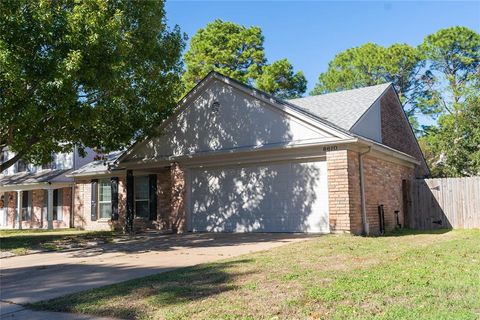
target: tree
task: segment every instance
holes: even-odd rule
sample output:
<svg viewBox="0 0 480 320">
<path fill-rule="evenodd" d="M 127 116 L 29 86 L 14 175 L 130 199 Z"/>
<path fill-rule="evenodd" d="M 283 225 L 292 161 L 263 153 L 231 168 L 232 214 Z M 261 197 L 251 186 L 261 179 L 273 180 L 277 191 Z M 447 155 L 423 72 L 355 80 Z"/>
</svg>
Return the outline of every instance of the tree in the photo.
<svg viewBox="0 0 480 320">
<path fill-rule="evenodd" d="M 403 104 L 407 106 L 405 110 L 408 116 L 412 119 L 415 113 L 419 111 L 425 113 L 430 112 L 425 108 L 419 110 L 419 106 L 414 103 L 420 86 L 419 80 L 417 76 L 421 70 L 422 62 L 421 56 L 416 49 L 406 44 L 395 44 L 386 48 L 373 43 L 366 43 L 364 45 L 346 50 L 336 55 L 333 60 L 329 63 L 327 71 L 321 74 L 317 83 L 311 94 L 314 95 L 369 86 L 380 84 L 388 82 L 392 82 L 400 97 Z"/>
<path fill-rule="evenodd" d="M 455 114 L 445 114 L 439 117 L 438 125 L 427 129 L 425 136 L 421 138 L 421 145 L 432 172 L 432 176 L 469 176 L 480 175 L 480 94 L 473 93 L 467 97 L 464 103 L 459 104 Z"/>
<path fill-rule="evenodd" d="M 427 87 L 420 99 L 423 105 L 436 108 L 441 112 L 456 113 L 457 105 L 465 101 L 467 93 L 480 75 L 480 35 L 474 31 L 464 27 L 457 26 L 445 29 L 442 29 L 435 33 L 427 36 L 419 47 L 422 54 L 427 63 L 428 68 L 423 76 L 423 80 Z"/>
<path fill-rule="evenodd" d="M 106 2 L 101 0 L 83 1 L 49 1 L 25 0 L 0 2 L 0 115 L 0 151 L 6 147 L 17 153 L 13 159 L 0 164 L 0 172 L 9 167 L 20 158 L 37 164 L 49 162 L 52 152 L 69 151 L 76 145 L 81 149 L 91 147 L 106 152 L 127 146 L 132 139 L 151 133 L 156 125 L 169 114 L 181 91 L 181 55 L 184 45 L 184 38 L 178 27 L 167 29 L 163 2 L 118 0 Z"/>
<path fill-rule="evenodd" d="M 302 96 L 306 92 L 307 81 L 302 71 L 295 73 L 294 74 L 293 67 L 287 59 L 282 59 L 264 67 L 263 68 L 262 73 L 255 81 L 255 86 L 259 89 L 271 94 L 282 99 L 290 99 Z"/>
<path fill-rule="evenodd" d="M 191 89 L 211 71 L 216 71 L 248 85 L 254 85 L 258 88 L 281 98 L 292 98 L 300 96 L 306 91 L 306 80 L 302 72 L 293 73 L 293 68 L 287 59 L 279 60 L 268 66 L 263 46 L 264 39 L 261 29 L 257 27 L 247 27 L 237 24 L 220 20 L 215 20 L 204 28 L 198 30 L 191 40 L 189 49 L 184 56 L 186 68 L 183 79 L 187 91 Z"/>
<path fill-rule="evenodd" d="M 420 101 L 426 105 L 436 107 L 441 114 L 438 120 L 438 125 L 427 129 L 424 139 L 424 150 L 429 151 L 432 173 L 438 176 L 467 176 L 480 174 L 480 35 L 474 31 L 464 27 L 453 27 L 441 30 L 431 35 L 427 36 L 419 47 L 427 62 L 427 69 L 423 77 L 427 87 L 424 95 L 420 97 Z"/>
<path fill-rule="evenodd" d="M 199 29 L 196 34 L 192 37 L 189 48 L 184 57 L 186 68 L 183 78 L 187 91 L 192 88 L 204 77 L 213 70 L 235 79 L 244 83 L 251 84 L 259 75 L 266 62 L 263 45 L 264 38 L 259 27 L 245 27 L 231 22 L 227 22 L 220 20 L 215 20 L 202 29 Z"/>
</svg>

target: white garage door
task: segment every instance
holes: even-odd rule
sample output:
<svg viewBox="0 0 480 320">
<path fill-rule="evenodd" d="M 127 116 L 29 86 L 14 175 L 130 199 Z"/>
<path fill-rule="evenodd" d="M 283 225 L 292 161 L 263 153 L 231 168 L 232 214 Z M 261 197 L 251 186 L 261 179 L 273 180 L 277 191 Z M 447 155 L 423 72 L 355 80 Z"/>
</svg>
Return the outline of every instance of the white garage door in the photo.
<svg viewBox="0 0 480 320">
<path fill-rule="evenodd" d="M 189 188 L 187 196 L 188 210 L 188 227 L 190 231 L 237 232 L 319 232 L 324 233 L 329 232 L 328 213 L 328 197 L 326 161 L 301 163 L 295 162 L 239 167 L 206 168 L 190 169 L 188 178 Z"/>
</svg>

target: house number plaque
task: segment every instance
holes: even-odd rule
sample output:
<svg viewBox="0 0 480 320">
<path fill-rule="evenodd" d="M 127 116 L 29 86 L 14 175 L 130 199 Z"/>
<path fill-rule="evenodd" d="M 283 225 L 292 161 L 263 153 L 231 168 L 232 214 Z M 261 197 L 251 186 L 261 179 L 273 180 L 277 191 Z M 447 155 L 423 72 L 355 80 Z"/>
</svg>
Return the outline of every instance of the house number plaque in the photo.
<svg viewBox="0 0 480 320">
<path fill-rule="evenodd" d="M 338 150 L 338 146 L 325 146 L 327 147 L 323 147 L 323 151 L 334 151 Z"/>
</svg>

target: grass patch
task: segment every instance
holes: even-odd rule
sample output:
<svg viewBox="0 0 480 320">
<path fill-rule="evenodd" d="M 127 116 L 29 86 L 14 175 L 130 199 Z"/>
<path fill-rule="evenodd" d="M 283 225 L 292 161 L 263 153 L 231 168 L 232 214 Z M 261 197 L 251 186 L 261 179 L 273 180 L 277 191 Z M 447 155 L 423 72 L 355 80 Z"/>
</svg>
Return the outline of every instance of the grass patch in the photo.
<svg viewBox="0 0 480 320">
<path fill-rule="evenodd" d="M 74 229 L 57 229 L 55 230 L 0 230 L 0 250 L 3 252 L 7 251 L 17 255 L 26 254 L 33 250 L 37 250 L 58 251 L 73 247 L 80 247 L 86 245 L 86 243 L 94 241 L 108 242 L 112 241 L 115 232 L 105 231 L 82 231 Z"/>
<path fill-rule="evenodd" d="M 239 258 L 187 268 L 112 285 L 30 305 L 37 309 L 74 312 L 133 319 L 285 319 L 298 318 L 333 319 L 479 319 L 480 312 L 480 230 L 458 230 L 413 234 L 408 232 L 395 234 L 387 237 L 369 238 L 340 235 L 328 235 L 262 252 L 246 255 Z"/>
</svg>

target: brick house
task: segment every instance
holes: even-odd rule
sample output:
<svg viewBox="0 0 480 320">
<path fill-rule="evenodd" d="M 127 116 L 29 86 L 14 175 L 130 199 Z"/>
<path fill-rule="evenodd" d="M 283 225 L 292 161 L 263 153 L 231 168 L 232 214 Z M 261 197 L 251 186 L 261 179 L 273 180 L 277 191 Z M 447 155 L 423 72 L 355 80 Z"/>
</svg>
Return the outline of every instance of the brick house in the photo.
<svg viewBox="0 0 480 320">
<path fill-rule="evenodd" d="M 395 90 L 391 83 L 341 92 L 284 101 L 212 71 L 181 101 L 173 115 L 158 127 L 159 135 L 137 142 L 127 151 L 111 155 L 104 161 L 93 162 L 70 174 L 75 180 L 75 227 L 89 229 L 110 229 L 153 228 L 181 232 L 187 231 L 238 232 L 344 232 L 374 234 L 380 231 L 379 205 L 383 205 L 386 230 L 392 230 L 398 223 L 405 225 L 408 214 L 403 188 L 405 181 L 428 175 L 429 171 Z"/>
<path fill-rule="evenodd" d="M 75 148 L 74 152 L 53 154 L 51 163 L 41 166 L 32 165 L 20 160 L 0 174 L 0 228 L 17 229 L 45 229 L 68 228 L 73 226 L 73 217 L 72 213 L 73 201 L 73 189 L 74 183 L 73 178 L 65 176 L 70 172 L 79 168 L 93 160 L 95 153 L 87 148 L 87 156 L 81 157 Z M 12 158 L 15 154 L 7 149 L 1 152 L 2 161 Z"/>
</svg>

